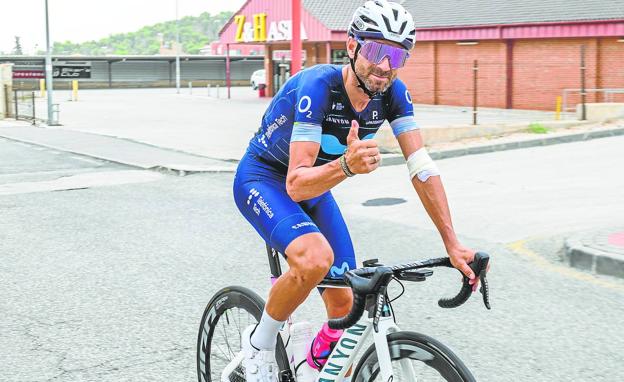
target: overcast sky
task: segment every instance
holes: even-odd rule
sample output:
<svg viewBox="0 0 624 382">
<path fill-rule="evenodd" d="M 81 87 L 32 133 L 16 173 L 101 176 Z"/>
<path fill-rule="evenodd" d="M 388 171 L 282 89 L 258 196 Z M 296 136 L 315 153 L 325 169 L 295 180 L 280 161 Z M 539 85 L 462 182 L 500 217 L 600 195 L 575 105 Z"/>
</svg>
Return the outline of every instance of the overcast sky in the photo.
<svg viewBox="0 0 624 382">
<path fill-rule="evenodd" d="M 51 42 L 69 40 L 73 42 L 80 42 L 102 38 L 114 33 L 131 32 L 148 25 L 170 20 L 175 20 L 176 0 L 48 0 Z M 20 36 L 24 54 L 32 54 L 37 49 L 45 50 L 45 0 L 2 0 L 2 15 L 0 23 L 0 52 L 10 53 L 15 45 L 15 36 Z M 246 0 L 178 0 L 179 16 L 196 16 L 203 12 L 217 13 L 223 11 L 237 11 Z"/>
</svg>

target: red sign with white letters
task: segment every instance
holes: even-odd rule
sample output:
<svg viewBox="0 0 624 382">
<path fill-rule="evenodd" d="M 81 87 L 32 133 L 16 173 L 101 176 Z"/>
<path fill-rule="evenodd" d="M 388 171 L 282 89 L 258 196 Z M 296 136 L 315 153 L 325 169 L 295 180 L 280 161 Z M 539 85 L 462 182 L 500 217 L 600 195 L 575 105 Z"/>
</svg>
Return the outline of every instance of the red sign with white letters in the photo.
<svg viewBox="0 0 624 382">
<path fill-rule="evenodd" d="M 13 73 L 12 77 L 15 79 L 41 79 L 45 78 L 44 71 L 42 70 L 14 70 Z"/>
</svg>

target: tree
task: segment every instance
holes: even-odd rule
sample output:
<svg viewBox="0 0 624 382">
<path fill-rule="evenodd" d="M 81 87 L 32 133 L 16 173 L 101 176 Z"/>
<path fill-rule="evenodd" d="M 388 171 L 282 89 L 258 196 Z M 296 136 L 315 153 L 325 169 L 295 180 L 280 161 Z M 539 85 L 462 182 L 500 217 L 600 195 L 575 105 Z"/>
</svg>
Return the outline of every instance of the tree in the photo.
<svg viewBox="0 0 624 382">
<path fill-rule="evenodd" d="M 16 55 L 23 55 L 23 52 L 19 36 L 15 36 L 15 46 L 13 50 L 13 54 Z"/>
<path fill-rule="evenodd" d="M 69 41 L 61 43 L 56 41 L 53 45 L 53 54 L 72 54 L 79 53 L 87 55 L 110 54 L 142 54 L 153 55 L 159 53 L 161 38 L 165 43 L 175 41 L 176 31 L 176 21 L 168 21 L 141 28 L 135 32 L 114 34 L 97 41 L 92 41 L 76 44 Z M 179 26 L 181 49 L 190 54 L 197 54 L 202 47 L 212 41 L 218 39 L 218 30 L 232 17 L 232 12 L 224 12 L 214 15 L 205 12 L 195 17 L 188 16 L 179 19 Z"/>
</svg>

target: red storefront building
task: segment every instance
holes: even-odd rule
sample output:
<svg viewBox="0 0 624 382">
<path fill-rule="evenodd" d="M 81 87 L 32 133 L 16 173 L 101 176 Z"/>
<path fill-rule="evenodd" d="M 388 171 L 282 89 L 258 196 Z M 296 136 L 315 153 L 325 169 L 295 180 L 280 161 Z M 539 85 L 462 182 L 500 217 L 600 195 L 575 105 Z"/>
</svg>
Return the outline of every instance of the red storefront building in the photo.
<svg viewBox="0 0 624 382">
<path fill-rule="evenodd" d="M 403 4 L 414 16 L 417 29 L 417 44 L 407 64 L 399 74 L 410 90 L 415 103 L 442 105 L 469 105 L 473 103 L 474 87 L 473 66 L 477 60 L 477 87 L 478 105 L 485 107 L 554 110 L 556 97 L 568 89 L 569 99 L 578 96 L 581 86 L 587 89 L 587 102 L 615 101 L 624 102 L 624 0 L 569 0 L 565 2 L 544 0 L 503 1 L 483 0 L 445 0 L 433 1 L 405 0 Z M 263 43 L 267 76 L 268 95 L 273 95 L 288 77 L 291 33 L 291 0 L 248 0 L 223 28 L 220 34 L 220 42 L 232 45 Z M 344 64 L 346 56 L 345 43 L 347 37 L 346 30 L 353 12 L 364 0 L 301 0 L 302 16 L 303 66 L 307 67 L 323 63 Z"/>
</svg>

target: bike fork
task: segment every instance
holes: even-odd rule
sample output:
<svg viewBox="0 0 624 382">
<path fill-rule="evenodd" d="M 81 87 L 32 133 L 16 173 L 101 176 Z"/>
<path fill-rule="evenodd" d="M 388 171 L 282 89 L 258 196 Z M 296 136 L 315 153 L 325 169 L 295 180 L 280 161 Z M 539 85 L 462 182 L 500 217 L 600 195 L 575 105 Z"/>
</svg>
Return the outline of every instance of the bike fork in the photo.
<svg viewBox="0 0 624 382">
<path fill-rule="evenodd" d="M 378 327 L 378 331 L 373 333 L 374 341 L 381 374 L 383 381 L 392 381 L 394 378 L 391 357 L 387 337 L 390 334 L 400 330 L 391 317 L 387 317 L 380 320 Z M 411 363 L 408 359 L 402 359 L 398 362 L 401 368 L 401 374 L 411 382 L 417 382 L 416 374 Z"/>
</svg>

